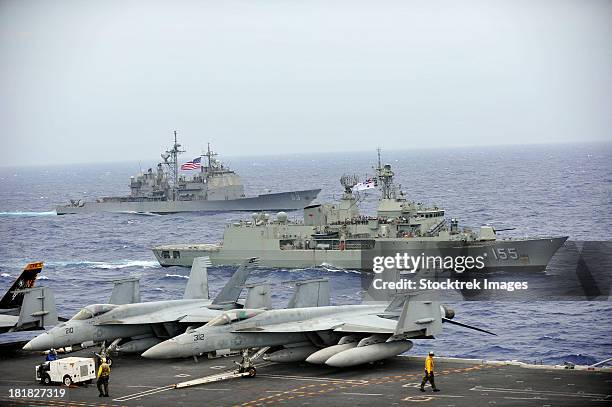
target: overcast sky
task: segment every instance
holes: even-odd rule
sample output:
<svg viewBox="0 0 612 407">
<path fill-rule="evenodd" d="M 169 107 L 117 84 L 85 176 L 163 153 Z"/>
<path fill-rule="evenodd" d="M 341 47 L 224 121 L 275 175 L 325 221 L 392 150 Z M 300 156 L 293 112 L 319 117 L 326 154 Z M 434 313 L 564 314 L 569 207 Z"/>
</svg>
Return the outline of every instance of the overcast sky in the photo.
<svg viewBox="0 0 612 407">
<path fill-rule="evenodd" d="M 327 151 L 424 148 L 473 145 L 541 143 L 612 139 L 612 1 L 354 1 L 256 1 L 56 1 L 0 0 L 0 131 L 4 165 L 152 160 L 169 144 L 174 128 L 192 156 L 209 142 L 226 156 Z"/>
</svg>

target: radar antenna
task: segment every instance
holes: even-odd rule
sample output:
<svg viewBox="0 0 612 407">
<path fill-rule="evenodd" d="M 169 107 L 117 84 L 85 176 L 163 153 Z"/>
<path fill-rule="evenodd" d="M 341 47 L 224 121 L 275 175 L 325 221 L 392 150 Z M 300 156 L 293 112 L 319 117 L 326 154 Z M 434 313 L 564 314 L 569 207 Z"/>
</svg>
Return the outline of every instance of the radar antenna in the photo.
<svg viewBox="0 0 612 407">
<path fill-rule="evenodd" d="M 359 183 L 359 179 L 358 179 L 357 175 L 353 175 L 345 174 L 340 177 L 340 182 L 344 189 L 345 194 L 352 194 L 353 187 Z"/>
</svg>

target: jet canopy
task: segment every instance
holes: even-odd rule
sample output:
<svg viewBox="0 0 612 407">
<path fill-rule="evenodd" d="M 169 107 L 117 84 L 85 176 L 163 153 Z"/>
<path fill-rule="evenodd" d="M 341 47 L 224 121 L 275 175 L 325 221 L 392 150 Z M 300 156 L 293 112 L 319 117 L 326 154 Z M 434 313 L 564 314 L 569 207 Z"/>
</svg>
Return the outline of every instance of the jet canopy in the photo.
<svg viewBox="0 0 612 407">
<path fill-rule="evenodd" d="M 84 320 L 92 318 L 101 314 L 103 314 L 117 307 L 117 305 L 109 304 L 92 304 L 94 305 L 89 305 L 83 308 L 76 314 L 70 320 Z"/>
<path fill-rule="evenodd" d="M 218 326 L 230 324 L 234 322 L 245 320 L 253 317 L 265 311 L 264 310 L 252 309 L 240 309 L 238 310 L 231 310 L 217 316 L 204 325 L 207 326 Z"/>
</svg>

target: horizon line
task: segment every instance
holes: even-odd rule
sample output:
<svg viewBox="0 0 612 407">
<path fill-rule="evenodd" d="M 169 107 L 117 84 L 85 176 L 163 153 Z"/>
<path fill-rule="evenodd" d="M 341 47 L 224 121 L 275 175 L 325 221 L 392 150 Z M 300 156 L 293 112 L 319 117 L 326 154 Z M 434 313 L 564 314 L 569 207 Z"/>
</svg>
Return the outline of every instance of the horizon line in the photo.
<svg viewBox="0 0 612 407">
<path fill-rule="evenodd" d="M 442 151 L 447 151 L 451 149 L 458 149 L 463 150 L 473 148 L 515 147 L 540 146 L 553 146 L 572 145 L 580 144 L 584 145 L 589 144 L 612 144 L 612 140 L 591 140 L 577 141 L 572 141 L 542 142 L 524 143 L 476 144 L 444 147 L 434 146 L 410 148 L 403 147 L 395 149 L 386 149 L 382 147 L 382 151 L 433 151 L 437 150 Z M 376 146 L 371 150 L 360 149 L 356 150 L 305 151 L 279 153 L 243 154 L 231 154 L 223 155 L 223 157 L 232 158 L 276 157 L 284 155 L 299 156 L 318 155 L 322 155 L 342 153 L 354 153 L 361 154 L 376 150 L 380 146 Z M 55 167 L 60 166 L 106 164 L 118 164 L 147 162 L 154 159 L 141 159 L 112 161 L 110 160 L 94 161 L 87 161 L 44 163 L 36 163 L 21 165 L 4 165 L 0 162 L 0 168 L 4 169 L 11 168 L 32 168 L 48 166 Z"/>
</svg>

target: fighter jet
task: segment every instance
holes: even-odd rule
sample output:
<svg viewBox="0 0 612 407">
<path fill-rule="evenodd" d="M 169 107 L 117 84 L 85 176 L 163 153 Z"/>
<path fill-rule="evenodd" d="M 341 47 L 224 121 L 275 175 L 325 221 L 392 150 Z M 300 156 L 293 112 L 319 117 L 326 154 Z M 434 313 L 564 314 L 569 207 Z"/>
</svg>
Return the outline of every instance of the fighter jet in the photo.
<svg viewBox="0 0 612 407">
<path fill-rule="evenodd" d="M 43 262 L 28 263 L 23 271 L 4 295 L 0 301 L 0 333 L 28 330 L 42 329 L 46 326 L 55 325 L 57 322 L 57 316 L 53 292 L 50 288 L 44 287 L 34 287 L 37 278 L 43 267 Z"/>
<path fill-rule="evenodd" d="M 88 305 L 67 321 L 33 339 L 24 346 L 23 350 L 43 350 L 85 343 L 104 343 L 112 340 L 113 350 L 119 352 L 141 352 L 162 341 L 184 332 L 188 327 L 201 325 L 223 314 L 224 310 L 240 307 L 238 299 L 252 266 L 256 264 L 256 258 L 252 258 L 244 262 L 234 274 L 214 300 L 209 300 L 207 273 L 207 268 L 210 264 L 208 258 L 195 258 L 183 298 L 184 299 L 136 303 L 133 297 L 139 297 L 139 292 L 132 286 L 124 284 L 119 290 L 114 290 L 111 303 Z M 256 308 L 262 306 L 261 299 L 249 301 L 247 297 L 247 306 Z"/>
<path fill-rule="evenodd" d="M 347 367 L 380 360 L 400 354 L 412 348 L 413 344 L 410 339 L 432 338 L 442 332 L 442 322 L 448 322 L 492 334 L 493 333 L 453 321 L 454 311 L 436 301 L 425 300 L 423 294 L 405 294 L 396 296 L 390 304 L 326 306 L 311 308 L 293 308 L 269 310 L 245 309 L 228 311 L 199 328 L 175 337 L 152 347 L 141 355 L 147 358 L 169 358 L 188 357 L 219 349 L 252 350 L 271 348 L 266 359 L 277 362 L 290 362 L 301 361 L 338 367 Z"/>
</svg>

